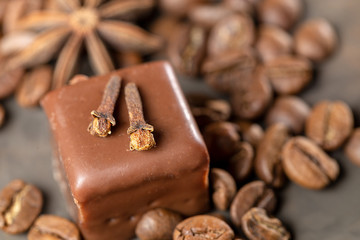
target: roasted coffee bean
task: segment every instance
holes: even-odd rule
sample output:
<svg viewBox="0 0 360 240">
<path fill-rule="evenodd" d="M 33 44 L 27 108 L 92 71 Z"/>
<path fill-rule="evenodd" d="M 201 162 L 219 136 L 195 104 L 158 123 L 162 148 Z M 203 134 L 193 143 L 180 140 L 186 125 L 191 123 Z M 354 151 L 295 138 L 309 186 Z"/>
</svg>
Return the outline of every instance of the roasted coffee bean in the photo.
<svg viewBox="0 0 360 240">
<path fill-rule="evenodd" d="M 231 205 L 230 210 L 230 216 L 232 221 L 234 225 L 240 228 L 241 226 L 241 219 L 246 212 L 253 207 L 265 208 L 268 212 L 272 212 L 276 206 L 276 200 L 274 192 L 271 188 L 266 187 L 265 183 L 261 181 L 253 181 L 243 186 L 237 193 Z"/>
<path fill-rule="evenodd" d="M 204 28 L 197 26 L 184 25 L 179 27 L 174 35 L 174 38 L 170 42 L 168 48 L 168 54 L 171 61 L 175 68 L 180 72 L 184 74 L 195 76 L 199 73 L 202 61 L 205 55 L 207 34 Z"/>
<path fill-rule="evenodd" d="M 266 63 L 266 73 L 274 89 L 278 94 L 282 94 L 286 95 L 299 93 L 304 87 L 308 85 L 312 78 L 312 65 L 307 59 L 298 57 L 290 56 L 281 56 Z"/>
<path fill-rule="evenodd" d="M 41 99 L 50 89 L 53 74 L 52 67 L 48 65 L 44 65 L 37 67 L 30 72 L 25 75 L 23 80 L 16 92 L 16 99 L 19 105 L 23 107 L 33 107 L 38 105 Z"/>
<path fill-rule="evenodd" d="M 75 224 L 66 219 L 57 216 L 51 215 L 41 215 L 35 222 L 30 231 L 28 235 L 28 240 L 79 240 L 81 239 L 79 231 Z"/>
<path fill-rule="evenodd" d="M 257 149 L 255 161 L 255 167 L 256 175 L 267 184 L 277 188 L 283 186 L 285 181 L 285 176 L 283 171 L 282 164 L 281 154 L 282 148 L 290 136 L 287 127 L 281 123 L 277 123 L 270 126 L 266 131 L 263 138 L 260 143 Z"/>
<path fill-rule="evenodd" d="M 161 208 L 157 208 L 149 211 L 145 213 L 137 224 L 135 232 L 138 238 L 142 240 L 156 240 L 160 239 L 167 240 L 171 240 L 173 232 L 177 224 L 183 219 L 181 215 L 175 212 L 165 209 Z"/>
<path fill-rule="evenodd" d="M 242 139 L 247 142 L 248 142 L 255 148 L 257 147 L 264 134 L 264 130 L 262 128 L 259 124 L 246 121 L 237 121 L 236 124 L 239 127 Z"/>
<path fill-rule="evenodd" d="M 26 231 L 31 225 L 35 219 L 39 214 L 42 208 L 43 201 L 41 192 L 34 186 L 17 179 L 11 182 L 1 191 L 0 196 L 0 227 L 3 231 L 7 233 L 14 234 L 20 233 Z"/>
<path fill-rule="evenodd" d="M 203 136 L 209 152 L 211 160 L 214 161 L 225 160 L 231 156 L 235 153 L 237 144 L 240 140 L 240 136 L 238 133 L 236 125 L 232 123 L 228 122 L 216 122 L 207 126 L 204 130 Z"/>
<path fill-rule="evenodd" d="M 212 186 L 212 198 L 215 208 L 221 210 L 227 210 L 236 193 L 236 184 L 234 178 L 226 171 L 222 169 L 216 168 L 212 168 L 210 174 L 210 179 Z"/>
<path fill-rule="evenodd" d="M 253 168 L 254 152 L 253 147 L 247 142 L 242 142 L 238 144 L 236 152 L 229 160 L 228 169 L 231 174 L 237 182 L 240 182 L 246 179 L 250 174 Z"/>
<path fill-rule="evenodd" d="M 311 60 L 316 62 L 321 61 L 325 59 L 332 54 L 337 44 L 337 37 L 334 29 L 329 22 L 324 19 L 312 19 L 302 24 L 296 32 L 294 37 L 295 41 L 295 49 L 297 54 L 305 57 Z"/>
<path fill-rule="evenodd" d="M 0 104 L 0 127 L 4 124 L 5 120 L 6 114 L 4 107 Z"/>
<path fill-rule="evenodd" d="M 207 215 L 200 215 L 192 217 L 186 219 L 177 225 L 174 231 L 173 236 L 173 240 L 198 240 L 202 239 L 211 240 L 233 240 L 234 236 L 233 230 L 229 227 L 227 223 L 219 219 L 219 218 Z"/>
<path fill-rule="evenodd" d="M 341 101 L 321 101 L 314 106 L 306 122 L 305 130 L 306 136 L 313 140 L 325 150 L 334 150 L 340 147 L 344 142 L 350 135 L 353 129 L 354 122 L 353 115 L 351 110 L 347 104 Z"/>
<path fill-rule="evenodd" d="M 281 96 L 276 99 L 273 105 L 269 110 L 266 116 L 266 125 L 269 126 L 273 124 L 278 122 L 282 123 L 288 127 L 294 134 L 299 134 L 303 132 L 305 124 L 307 118 L 310 113 L 310 108 L 306 102 L 300 98 L 293 96 Z"/>
<path fill-rule="evenodd" d="M 255 68 L 257 63 L 255 53 L 251 48 L 245 48 L 238 51 L 232 52 L 226 52 L 215 57 L 206 59 L 202 67 L 202 71 L 204 74 L 206 83 L 208 84 L 216 90 L 226 93 L 228 93 L 236 86 L 237 82 L 248 76 L 252 73 Z"/>
<path fill-rule="evenodd" d="M 256 5 L 262 0 L 223 0 L 224 5 L 229 8 L 239 13 L 246 13 L 250 15 L 252 15 L 255 13 Z"/>
<path fill-rule="evenodd" d="M 258 37 L 256 44 L 256 48 L 263 62 L 267 62 L 280 56 L 288 55 L 292 52 L 293 44 L 293 40 L 289 33 L 282 29 L 276 26 L 270 25 L 264 25 L 260 26 L 259 30 Z"/>
<path fill-rule="evenodd" d="M 356 128 L 352 133 L 348 141 L 345 146 L 345 153 L 346 155 L 352 162 L 353 163 L 359 166 L 360 166 L 360 128 Z"/>
<path fill-rule="evenodd" d="M 224 6 L 218 5 L 210 5 L 206 4 L 208 5 L 199 5 L 191 9 L 188 16 L 191 21 L 197 25 L 201 26 L 205 28 L 210 28 L 220 21 L 224 18 L 232 14 L 232 10 L 231 9 Z"/>
<path fill-rule="evenodd" d="M 180 26 L 180 22 L 176 17 L 165 15 L 164 16 L 160 16 L 155 19 L 152 22 L 150 26 L 150 32 L 151 32 L 159 36 L 164 40 L 164 44 L 166 45 L 171 40 L 175 30 Z M 163 49 L 158 50 L 162 52 Z"/>
<path fill-rule="evenodd" d="M 258 117 L 265 111 L 272 99 L 272 90 L 269 82 L 266 76 L 263 68 L 259 67 L 252 73 L 251 77 L 245 78 L 238 82 L 237 86 L 235 86 L 231 93 L 231 103 L 234 114 L 238 117 L 242 119 L 254 119 Z"/>
<path fill-rule="evenodd" d="M 7 97 L 11 95 L 15 90 L 19 84 L 24 74 L 24 69 L 20 68 L 16 68 L 18 69 L 7 71 L 0 71 L 0 99 L 2 99 Z M 0 64 L 2 63 L 1 61 Z"/>
<path fill-rule="evenodd" d="M 254 24 L 251 18 L 246 15 L 234 14 L 223 19 L 214 26 L 211 31 L 209 36 L 208 43 L 207 54 L 211 57 L 223 54 L 225 52 L 235 52 L 240 50 L 253 44 L 255 37 Z"/>
<path fill-rule="evenodd" d="M 303 11 L 303 7 L 302 0 L 264 0 L 259 3 L 257 9 L 258 15 L 260 22 L 275 25 L 288 30 L 294 25 L 301 15 Z"/>
<path fill-rule="evenodd" d="M 204 0 L 159 0 L 159 5 L 161 10 L 167 15 L 178 17 L 178 18 L 183 17 L 195 6 L 200 3 L 204 2 Z"/>
<path fill-rule="evenodd" d="M 290 179 L 299 185 L 311 189 L 321 189 L 328 185 L 330 182 L 335 181 L 339 173 L 339 167 L 337 162 L 329 156 L 314 142 L 307 138 L 298 136 L 291 139 L 284 145 L 282 152 L 282 162 L 285 173 Z"/>
<path fill-rule="evenodd" d="M 242 227 L 243 231 L 247 237 L 251 240 L 257 240 L 261 239 L 265 240 L 286 240 L 290 239 L 290 234 L 284 227 L 280 220 L 276 218 L 269 218 L 265 210 L 260 208 L 251 208 L 242 218 Z"/>
</svg>

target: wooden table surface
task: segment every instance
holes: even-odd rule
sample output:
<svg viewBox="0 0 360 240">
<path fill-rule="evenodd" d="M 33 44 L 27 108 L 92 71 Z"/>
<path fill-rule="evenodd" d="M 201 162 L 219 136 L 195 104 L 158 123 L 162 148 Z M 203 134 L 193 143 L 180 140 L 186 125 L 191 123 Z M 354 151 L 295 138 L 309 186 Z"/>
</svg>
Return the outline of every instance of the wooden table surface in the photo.
<svg viewBox="0 0 360 240">
<path fill-rule="evenodd" d="M 306 190 L 291 183 L 280 193 L 280 206 L 276 215 L 284 222 L 291 231 L 294 239 L 299 240 L 351 240 L 360 239 L 360 168 L 350 163 L 341 151 L 330 154 L 341 164 L 341 177 L 330 187 L 321 191 Z M 53 179 L 51 169 L 51 152 L 50 135 L 46 117 L 41 109 L 20 109 L 12 98 L 3 102 L 8 113 L 7 123 L 0 131 L 0 188 L 4 187 L 8 182 L 16 178 L 21 178 L 36 185 L 43 191 L 45 198 L 43 213 L 47 213 L 67 217 L 64 202 L 57 185 Z M 324 17 L 334 24 L 340 38 L 340 45 L 333 57 L 318 68 L 317 77 L 310 88 L 306 89 L 301 95 L 309 104 L 313 104 L 322 99 L 339 99 L 349 103 L 355 114 L 356 126 L 360 126 L 360 45 L 360 0 L 306 0 L 306 9 L 304 18 Z M 181 83 L 185 92 L 212 92 L 201 83 L 182 79 Z M 26 239 L 26 235 L 11 236 L 0 232 L 0 240 L 21 240 Z"/>
</svg>

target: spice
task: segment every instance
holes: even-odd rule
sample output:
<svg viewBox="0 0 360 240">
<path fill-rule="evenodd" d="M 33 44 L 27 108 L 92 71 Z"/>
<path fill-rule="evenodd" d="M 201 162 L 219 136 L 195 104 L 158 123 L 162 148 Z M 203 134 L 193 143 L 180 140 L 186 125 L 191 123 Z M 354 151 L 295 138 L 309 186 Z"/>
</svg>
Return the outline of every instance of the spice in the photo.
<svg viewBox="0 0 360 240">
<path fill-rule="evenodd" d="M 97 110 L 92 110 L 91 114 L 94 118 L 90 124 L 88 128 L 89 133 L 94 136 L 105 137 L 111 133 L 111 126 L 114 126 L 116 123 L 115 119 L 112 114 L 114 110 L 115 104 L 119 94 L 121 84 L 121 80 L 119 76 L 112 76 L 108 82 L 105 89 L 101 104 L 100 105 Z"/>
<path fill-rule="evenodd" d="M 152 132 L 154 131 L 154 127 L 146 123 L 144 119 L 143 110 L 142 104 L 139 92 L 136 84 L 132 83 L 128 83 L 125 88 L 125 98 L 128 111 L 129 115 L 130 126 L 127 131 L 130 136 L 130 150 L 134 150 L 141 151 L 150 149 L 156 145 Z"/>
</svg>

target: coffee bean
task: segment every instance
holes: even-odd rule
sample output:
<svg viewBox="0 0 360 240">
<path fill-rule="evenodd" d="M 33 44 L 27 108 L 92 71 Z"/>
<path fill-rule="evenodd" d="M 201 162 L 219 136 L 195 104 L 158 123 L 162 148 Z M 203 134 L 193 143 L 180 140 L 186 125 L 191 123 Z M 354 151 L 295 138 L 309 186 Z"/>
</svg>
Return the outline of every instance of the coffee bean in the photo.
<svg viewBox="0 0 360 240">
<path fill-rule="evenodd" d="M 212 186 L 212 198 L 215 208 L 220 210 L 224 210 L 228 209 L 229 206 L 236 193 L 236 184 L 234 179 L 227 171 L 217 168 L 212 168 L 210 174 L 210 179 Z"/>
<path fill-rule="evenodd" d="M 204 74 L 206 83 L 216 90 L 226 93 L 228 93 L 236 86 L 237 82 L 242 80 L 245 77 L 252 73 L 256 66 L 257 62 L 256 58 L 255 53 L 253 49 L 244 47 L 240 50 L 233 52 L 226 52 L 215 57 L 209 58 L 205 60 L 201 70 Z"/>
<path fill-rule="evenodd" d="M 269 218 L 265 210 L 260 208 L 251 208 L 242 218 L 242 227 L 243 231 L 247 237 L 251 240 L 257 240 L 261 239 L 272 240 L 286 240 L 290 239 L 290 234 L 284 227 L 280 220 L 276 218 Z"/>
<path fill-rule="evenodd" d="M 234 236 L 233 230 L 223 221 L 216 217 L 211 216 L 207 215 L 200 215 L 192 217 L 186 219 L 177 225 L 174 231 L 173 236 L 173 240 L 198 240 L 202 239 L 211 240 L 233 240 Z"/>
<path fill-rule="evenodd" d="M 160 239 L 167 240 L 171 240 L 173 232 L 177 224 L 182 220 L 182 216 L 175 212 L 166 209 L 160 208 L 156 208 L 145 213 L 137 224 L 135 232 L 138 238 L 142 240 L 156 240 Z"/>
<path fill-rule="evenodd" d="M 225 52 L 235 52 L 240 50 L 244 47 L 247 47 L 253 44 L 255 37 L 254 23 L 251 18 L 246 15 L 235 14 L 223 19 L 214 26 L 211 31 L 209 36 L 208 43 L 207 54 L 210 56 L 216 56 L 224 53 Z"/>
<path fill-rule="evenodd" d="M 232 221 L 234 225 L 240 228 L 241 224 L 241 219 L 246 212 L 253 207 L 258 207 L 266 209 L 268 212 L 272 212 L 276 206 L 276 200 L 274 192 L 271 188 L 266 187 L 265 183 L 261 181 L 253 181 L 243 186 L 237 193 L 231 205 L 230 210 L 230 216 Z"/>
<path fill-rule="evenodd" d="M 161 37 L 164 42 L 164 45 L 167 45 L 170 41 L 171 40 L 174 33 L 179 26 L 180 25 L 180 21 L 175 17 L 167 15 L 163 15 L 153 20 L 149 28 L 150 32 L 151 32 Z M 162 48 L 164 49 L 159 49 L 159 50 L 163 55 L 164 53 L 165 47 Z M 157 57 L 157 53 L 155 53 L 156 55 Z"/>
<path fill-rule="evenodd" d="M 4 107 L 0 104 L 0 127 L 4 124 L 5 120 L 6 114 Z"/>
<path fill-rule="evenodd" d="M 34 69 L 30 72 L 25 75 L 23 80 L 16 92 L 16 99 L 19 105 L 23 107 L 33 107 L 38 105 L 40 100 L 50 89 L 53 74 L 52 67 L 48 65 L 43 65 Z"/>
<path fill-rule="evenodd" d="M 281 152 L 283 146 L 289 137 L 289 133 L 287 127 L 281 123 L 277 123 L 270 126 L 266 131 L 263 138 L 260 143 L 257 149 L 255 161 L 255 170 L 258 177 L 266 183 L 274 187 L 278 188 L 283 186 L 285 181 L 285 177 L 282 166 Z"/>
<path fill-rule="evenodd" d="M 339 167 L 337 162 L 329 156 L 317 145 L 314 142 L 307 138 L 298 136 L 291 139 L 284 145 L 282 152 L 282 161 L 284 170 L 287 176 L 293 181 L 299 185 L 311 189 L 319 189 L 323 188 L 333 181 L 335 181 L 339 173 Z"/>
<path fill-rule="evenodd" d="M 257 3 L 261 1 L 259 0 L 223 0 L 223 2 L 226 7 L 231 9 L 239 13 L 245 13 L 250 15 L 254 15 L 255 11 L 255 7 Z"/>
<path fill-rule="evenodd" d="M 318 103 L 314 106 L 306 122 L 305 130 L 306 136 L 313 140 L 318 144 L 325 150 L 334 150 L 340 147 L 344 142 L 350 135 L 353 129 L 354 122 L 353 115 L 351 110 L 347 104 L 341 101 L 326 101 L 326 100 Z"/>
<path fill-rule="evenodd" d="M 75 224 L 66 219 L 57 216 L 51 215 L 41 215 L 35 222 L 30 231 L 28 235 L 28 240 L 79 240 L 81 239 L 79 231 Z"/>
<path fill-rule="evenodd" d="M 9 96 L 13 93 L 20 82 L 24 74 L 24 69 L 18 68 L 17 69 L 9 71 L 0 71 L 0 100 Z M 2 64 L 2 61 L 0 61 L 0 64 Z"/>
<path fill-rule="evenodd" d="M 307 118 L 310 113 L 310 108 L 306 102 L 300 98 L 293 96 L 281 96 L 275 100 L 274 104 L 269 110 L 266 116 L 266 125 L 269 126 L 273 124 L 278 122 L 282 123 L 288 127 L 294 134 L 299 134 L 303 132 L 305 124 Z"/>
<path fill-rule="evenodd" d="M 246 121 L 237 121 L 236 124 L 240 129 L 241 136 L 244 141 L 248 142 L 255 148 L 257 147 L 264 134 L 264 130 L 262 128 L 259 124 Z"/>
<path fill-rule="evenodd" d="M 231 9 L 224 6 L 218 5 L 199 5 L 192 8 L 188 16 L 191 21 L 197 25 L 201 26 L 205 28 L 210 28 L 220 21 L 224 18 L 232 14 L 232 10 Z"/>
<path fill-rule="evenodd" d="M 308 85 L 312 78 L 312 65 L 307 59 L 298 57 L 290 56 L 281 56 L 266 63 L 266 73 L 275 91 L 279 94 L 287 95 L 299 93 L 304 87 Z"/>
<path fill-rule="evenodd" d="M 217 161 L 226 159 L 233 155 L 236 150 L 236 145 L 240 140 L 240 136 L 238 133 L 236 125 L 232 123 L 228 122 L 215 122 L 205 127 L 203 135 L 206 144 L 212 161 Z"/>
<path fill-rule="evenodd" d="M 263 62 L 267 62 L 280 56 L 288 55 L 292 52 L 293 44 L 293 40 L 291 36 L 287 32 L 280 28 L 276 26 L 270 25 L 264 25 L 260 26 L 259 30 L 258 37 L 256 44 L 256 48 Z"/>
<path fill-rule="evenodd" d="M 288 30 L 294 25 L 301 15 L 303 11 L 303 5 L 301 0 L 264 0 L 259 3 L 257 10 L 260 22 L 278 26 L 284 29 Z"/>
<path fill-rule="evenodd" d="M 295 49 L 297 54 L 305 57 L 313 61 L 319 62 L 325 59 L 333 53 L 336 47 L 337 43 L 337 37 L 334 29 L 330 23 L 324 19 L 312 19 L 302 24 L 296 32 L 295 35 Z"/>
<path fill-rule="evenodd" d="M 348 141 L 345 146 L 345 153 L 346 155 L 352 162 L 353 163 L 359 166 L 360 166 L 360 128 L 356 128 L 352 133 Z"/>
<path fill-rule="evenodd" d="M 250 174 L 253 168 L 254 152 L 253 147 L 247 142 L 242 142 L 238 144 L 236 152 L 229 160 L 228 169 L 231 174 L 237 182 L 241 182 L 247 178 Z"/>
<path fill-rule="evenodd" d="M 204 0 L 160 0 L 159 3 L 160 9 L 166 14 L 170 16 L 174 16 L 180 18 L 185 16 L 193 7 L 202 2 L 204 2 Z"/>
<path fill-rule="evenodd" d="M 17 179 L 11 182 L 1 191 L 0 196 L 0 227 L 3 231 L 7 233 L 14 234 L 20 233 L 26 231 L 31 225 L 35 219 L 39 214 L 41 210 L 43 201 L 41 192 L 34 186 Z"/>
<path fill-rule="evenodd" d="M 266 109 L 272 99 L 272 90 L 269 82 L 266 76 L 263 68 L 258 67 L 251 75 L 250 77 L 242 79 L 233 89 L 231 93 L 231 103 L 234 114 L 238 117 L 242 119 L 254 119 L 260 116 Z"/>
</svg>

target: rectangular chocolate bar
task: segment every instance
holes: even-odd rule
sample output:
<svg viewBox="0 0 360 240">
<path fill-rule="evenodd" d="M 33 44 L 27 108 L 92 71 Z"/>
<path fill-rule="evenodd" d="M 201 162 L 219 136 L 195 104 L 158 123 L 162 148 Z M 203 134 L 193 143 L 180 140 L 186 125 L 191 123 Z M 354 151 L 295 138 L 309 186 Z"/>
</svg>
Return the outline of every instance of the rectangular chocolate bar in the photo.
<svg viewBox="0 0 360 240">
<path fill-rule="evenodd" d="M 206 211 L 209 205 L 208 188 L 209 157 L 205 145 L 188 107 L 174 73 L 169 64 L 165 62 L 154 62 L 117 71 L 104 76 L 93 77 L 86 81 L 59 89 L 48 94 L 42 102 L 51 126 L 58 155 L 56 164 L 60 169 L 60 176 L 66 184 L 62 189 L 68 189 L 67 194 L 72 202 L 69 206 L 86 240 L 96 240 L 100 239 L 113 240 L 129 239 L 134 236 L 134 230 L 143 213 L 150 209 L 161 207 L 173 210 L 186 215 L 193 215 Z M 124 86 L 131 81 L 138 86 L 143 105 L 145 120 L 155 127 L 154 134 L 156 147 L 147 151 L 130 151 L 128 130 L 129 120 L 124 94 Z M 110 77 L 115 74 L 122 78 L 122 85 L 114 113 L 116 124 L 111 130 L 112 134 L 105 138 L 90 135 L 87 129 L 92 119 L 91 112 L 99 106 L 106 85 Z"/>
</svg>

